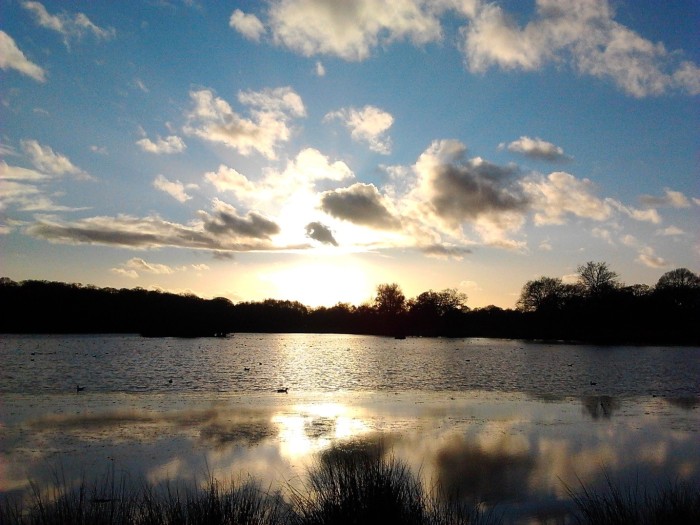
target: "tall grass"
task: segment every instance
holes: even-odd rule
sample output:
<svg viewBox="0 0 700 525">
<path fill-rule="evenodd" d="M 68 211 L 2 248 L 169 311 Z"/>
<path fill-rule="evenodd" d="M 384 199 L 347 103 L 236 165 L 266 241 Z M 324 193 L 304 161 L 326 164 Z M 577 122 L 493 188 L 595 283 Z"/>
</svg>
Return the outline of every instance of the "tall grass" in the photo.
<svg viewBox="0 0 700 525">
<path fill-rule="evenodd" d="M 237 484 L 232 481 L 225 485 L 212 478 L 200 489 L 178 486 L 168 483 L 159 487 L 143 483 L 134 487 L 124 475 L 117 483 L 113 474 L 88 486 L 84 479 L 73 489 L 63 477 L 55 476 L 54 483 L 47 489 L 42 489 L 35 484 L 31 484 L 32 490 L 28 503 L 14 499 L 0 499 L 0 525 L 276 525 L 286 525 L 290 523 L 289 515 L 290 510 L 280 494 L 263 490 L 257 482 L 250 480 Z"/>
<path fill-rule="evenodd" d="M 567 490 L 578 511 L 576 518 L 578 523 L 602 525 L 669 525 L 700 524 L 700 487 L 681 482 L 669 483 L 653 489 L 643 488 L 638 484 L 625 486 L 615 483 L 607 473 L 605 489 L 595 490 L 580 485 L 580 491 L 576 492 L 569 488 Z"/>
<path fill-rule="evenodd" d="M 317 462 L 308 474 L 308 480 L 304 491 L 294 491 L 292 499 L 298 525 L 358 525 L 362 524 L 443 525 L 474 524 L 500 521 L 484 514 L 476 506 L 445 500 L 439 490 L 426 491 L 420 479 L 410 469 L 407 464 L 386 453 L 380 444 L 355 444 L 349 446 L 333 447 L 321 454 Z"/>
<path fill-rule="evenodd" d="M 211 477 L 199 488 L 168 483 L 160 485 L 133 482 L 124 474 L 118 480 L 113 470 L 102 478 L 90 483 L 83 478 L 75 487 L 59 473 L 47 488 L 32 483 L 28 499 L 0 498 L 0 525 L 330 525 L 371 524 L 432 525 L 500 524 L 504 519 L 492 510 L 485 510 L 478 504 L 471 504 L 447 498 L 437 486 L 428 491 L 406 464 L 376 445 L 333 447 L 320 455 L 309 471 L 301 488 L 288 487 L 286 499 L 279 491 L 266 490 L 253 479 L 223 484 Z M 700 523 L 700 487 L 679 483 L 673 484 L 651 491 L 637 487 L 625 488 L 606 477 L 607 483 L 603 489 L 593 490 L 581 484 L 579 491 L 568 490 L 577 511 L 573 519 L 583 524 L 632 524 L 647 525 Z"/>
</svg>

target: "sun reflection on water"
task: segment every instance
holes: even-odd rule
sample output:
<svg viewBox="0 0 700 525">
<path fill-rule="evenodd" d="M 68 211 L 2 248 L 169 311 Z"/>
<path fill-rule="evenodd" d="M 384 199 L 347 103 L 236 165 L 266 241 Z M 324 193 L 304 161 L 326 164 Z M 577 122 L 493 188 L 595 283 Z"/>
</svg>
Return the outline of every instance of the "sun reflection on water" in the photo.
<svg viewBox="0 0 700 525">
<path fill-rule="evenodd" d="M 300 404 L 294 406 L 291 412 L 279 413 L 272 417 L 272 423 L 279 426 L 280 453 L 284 458 L 295 459 L 308 456 L 329 447 L 334 441 L 354 438 L 370 431 L 368 425 L 358 417 L 357 413 L 349 406 L 337 403 Z"/>
</svg>

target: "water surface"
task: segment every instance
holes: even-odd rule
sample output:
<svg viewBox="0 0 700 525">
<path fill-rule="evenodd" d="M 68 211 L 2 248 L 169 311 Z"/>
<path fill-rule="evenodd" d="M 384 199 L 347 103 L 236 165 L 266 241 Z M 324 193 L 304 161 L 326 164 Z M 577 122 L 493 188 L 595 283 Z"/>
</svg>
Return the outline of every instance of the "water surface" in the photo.
<svg viewBox="0 0 700 525">
<path fill-rule="evenodd" d="M 677 480 L 700 482 L 699 415 L 700 348 L 572 346 L 483 339 L 405 339 L 336 335 L 237 334 L 229 339 L 147 339 L 134 336 L 1 336 L 0 342 L 0 492 L 11 493 L 26 491 L 28 478 L 45 483 L 54 468 L 61 468 L 68 480 L 103 475 L 109 468 L 151 481 L 202 479 L 211 474 L 223 480 L 250 474 L 272 488 L 299 486 L 316 454 L 330 446 L 355 441 L 381 441 L 389 452 L 406 461 L 431 484 L 436 482 L 467 499 L 478 498 L 503 510 L 509 521 L 524 523 L 564 518 L 570 510 L 567 487 L 578 488 L 579 481 L 597 487 L 605 476 L 652 485 Z M 275 392 L 288 386 L 288 395 Z M 86 389 L 76 394 L 77 383 Z"/>
</svg>

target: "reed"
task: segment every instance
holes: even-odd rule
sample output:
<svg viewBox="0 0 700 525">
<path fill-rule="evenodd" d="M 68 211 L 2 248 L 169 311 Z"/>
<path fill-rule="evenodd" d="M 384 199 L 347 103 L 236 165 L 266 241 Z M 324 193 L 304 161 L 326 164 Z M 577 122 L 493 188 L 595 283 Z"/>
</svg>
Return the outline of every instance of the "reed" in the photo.
<svg viewBox="0 0 700 525">
<path fill-rule="evenodd" d="M 567 487 L 568 492 L 577 509 L 576 520 L 582 524 L 613 525 L 633 524 L 642 525 L 658 525 L 695 524 L 700 523 L 700 487 L 682 482 L 671 482 L 653 488 L 643 487 L 638 483 L 631 485 L 622 485 L 617 483 L 606 473 L 605 489 L 592 490 L 580 482 L 580 491 L 575 491 Z"/>
<path fill-rule="evenodd" d="M 84 477 L 74 484 L 61 473 L 55 474 L 48 488 L 32 483 L 28 497 L 22 500 L 9 497 L 0 498 L 0 524 L 5 525 L 370 525 L 492 525 L 503 523 L 503 518 L 493 509 L 486 509 L 478 503 L 470 503 L 449 498 L 437 486 L 427 490 L 421 480 L 408 466 L 378 445 L 365 444 L 334 446 L 320 455 L 309 470 L 301 488 L 287 487 L 285 498 L 280 491 L 265 490 L 255 479 L 222 483 L 210 476 L 200 485 L 134 483 L 127 474 L 116 476 L 113 470 L 90 484 Z M 572 520 L 582 524 L 635 524 L 646 525 L 700 523 L 700 487 L 680 482 L 672 483 L 650 490 L 639 485 L 628 486 L 616 483 L 606 473 L 606 484 L 600 489 L 592 489 L 581 483 L 577 492 L 567 487 L 575 510 Z"/>
</svg>

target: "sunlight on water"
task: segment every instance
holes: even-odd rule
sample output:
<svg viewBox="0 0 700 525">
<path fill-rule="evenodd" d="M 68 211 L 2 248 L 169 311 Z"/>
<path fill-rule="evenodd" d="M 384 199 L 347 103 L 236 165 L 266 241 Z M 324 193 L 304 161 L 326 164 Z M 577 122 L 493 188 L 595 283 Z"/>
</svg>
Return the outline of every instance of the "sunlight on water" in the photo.
<svg viewBox="0 0 700 525">
<path fill-rule="evenodd" d="M 394 339 L 353 336 L 239 334 L 228 340 L 146 340 L 136 337 L 1 337 L 0 357 L 3 361 L 0 412 L 0 493 L 19 493 L 28 489 L 28 479 L 47 484 L 56 468 L 76 484 L 83 475 L 99 477 L 111 468 L 151 482 L 205 480 L 211 475 L 223 480 L 251 476 L 270 487 L 298 487 L 319 453 L 332 446 L 381 442 L 387 452 L 405 461 L 431 485 L 437 483 L 468 500 L 477 496 L 487 503 L 502 506 L 514 517 L 565 515 L 568 487 L 602 483 L 606 473 L 618 479 L 657 483 L 666 480 L 700 480 L 700 452 L 696 444 L 700 427 L 699 348 L 603 348 L 488 340 Z M 77 394 L 77 383 L 87 388 Z"/>
</svg>

